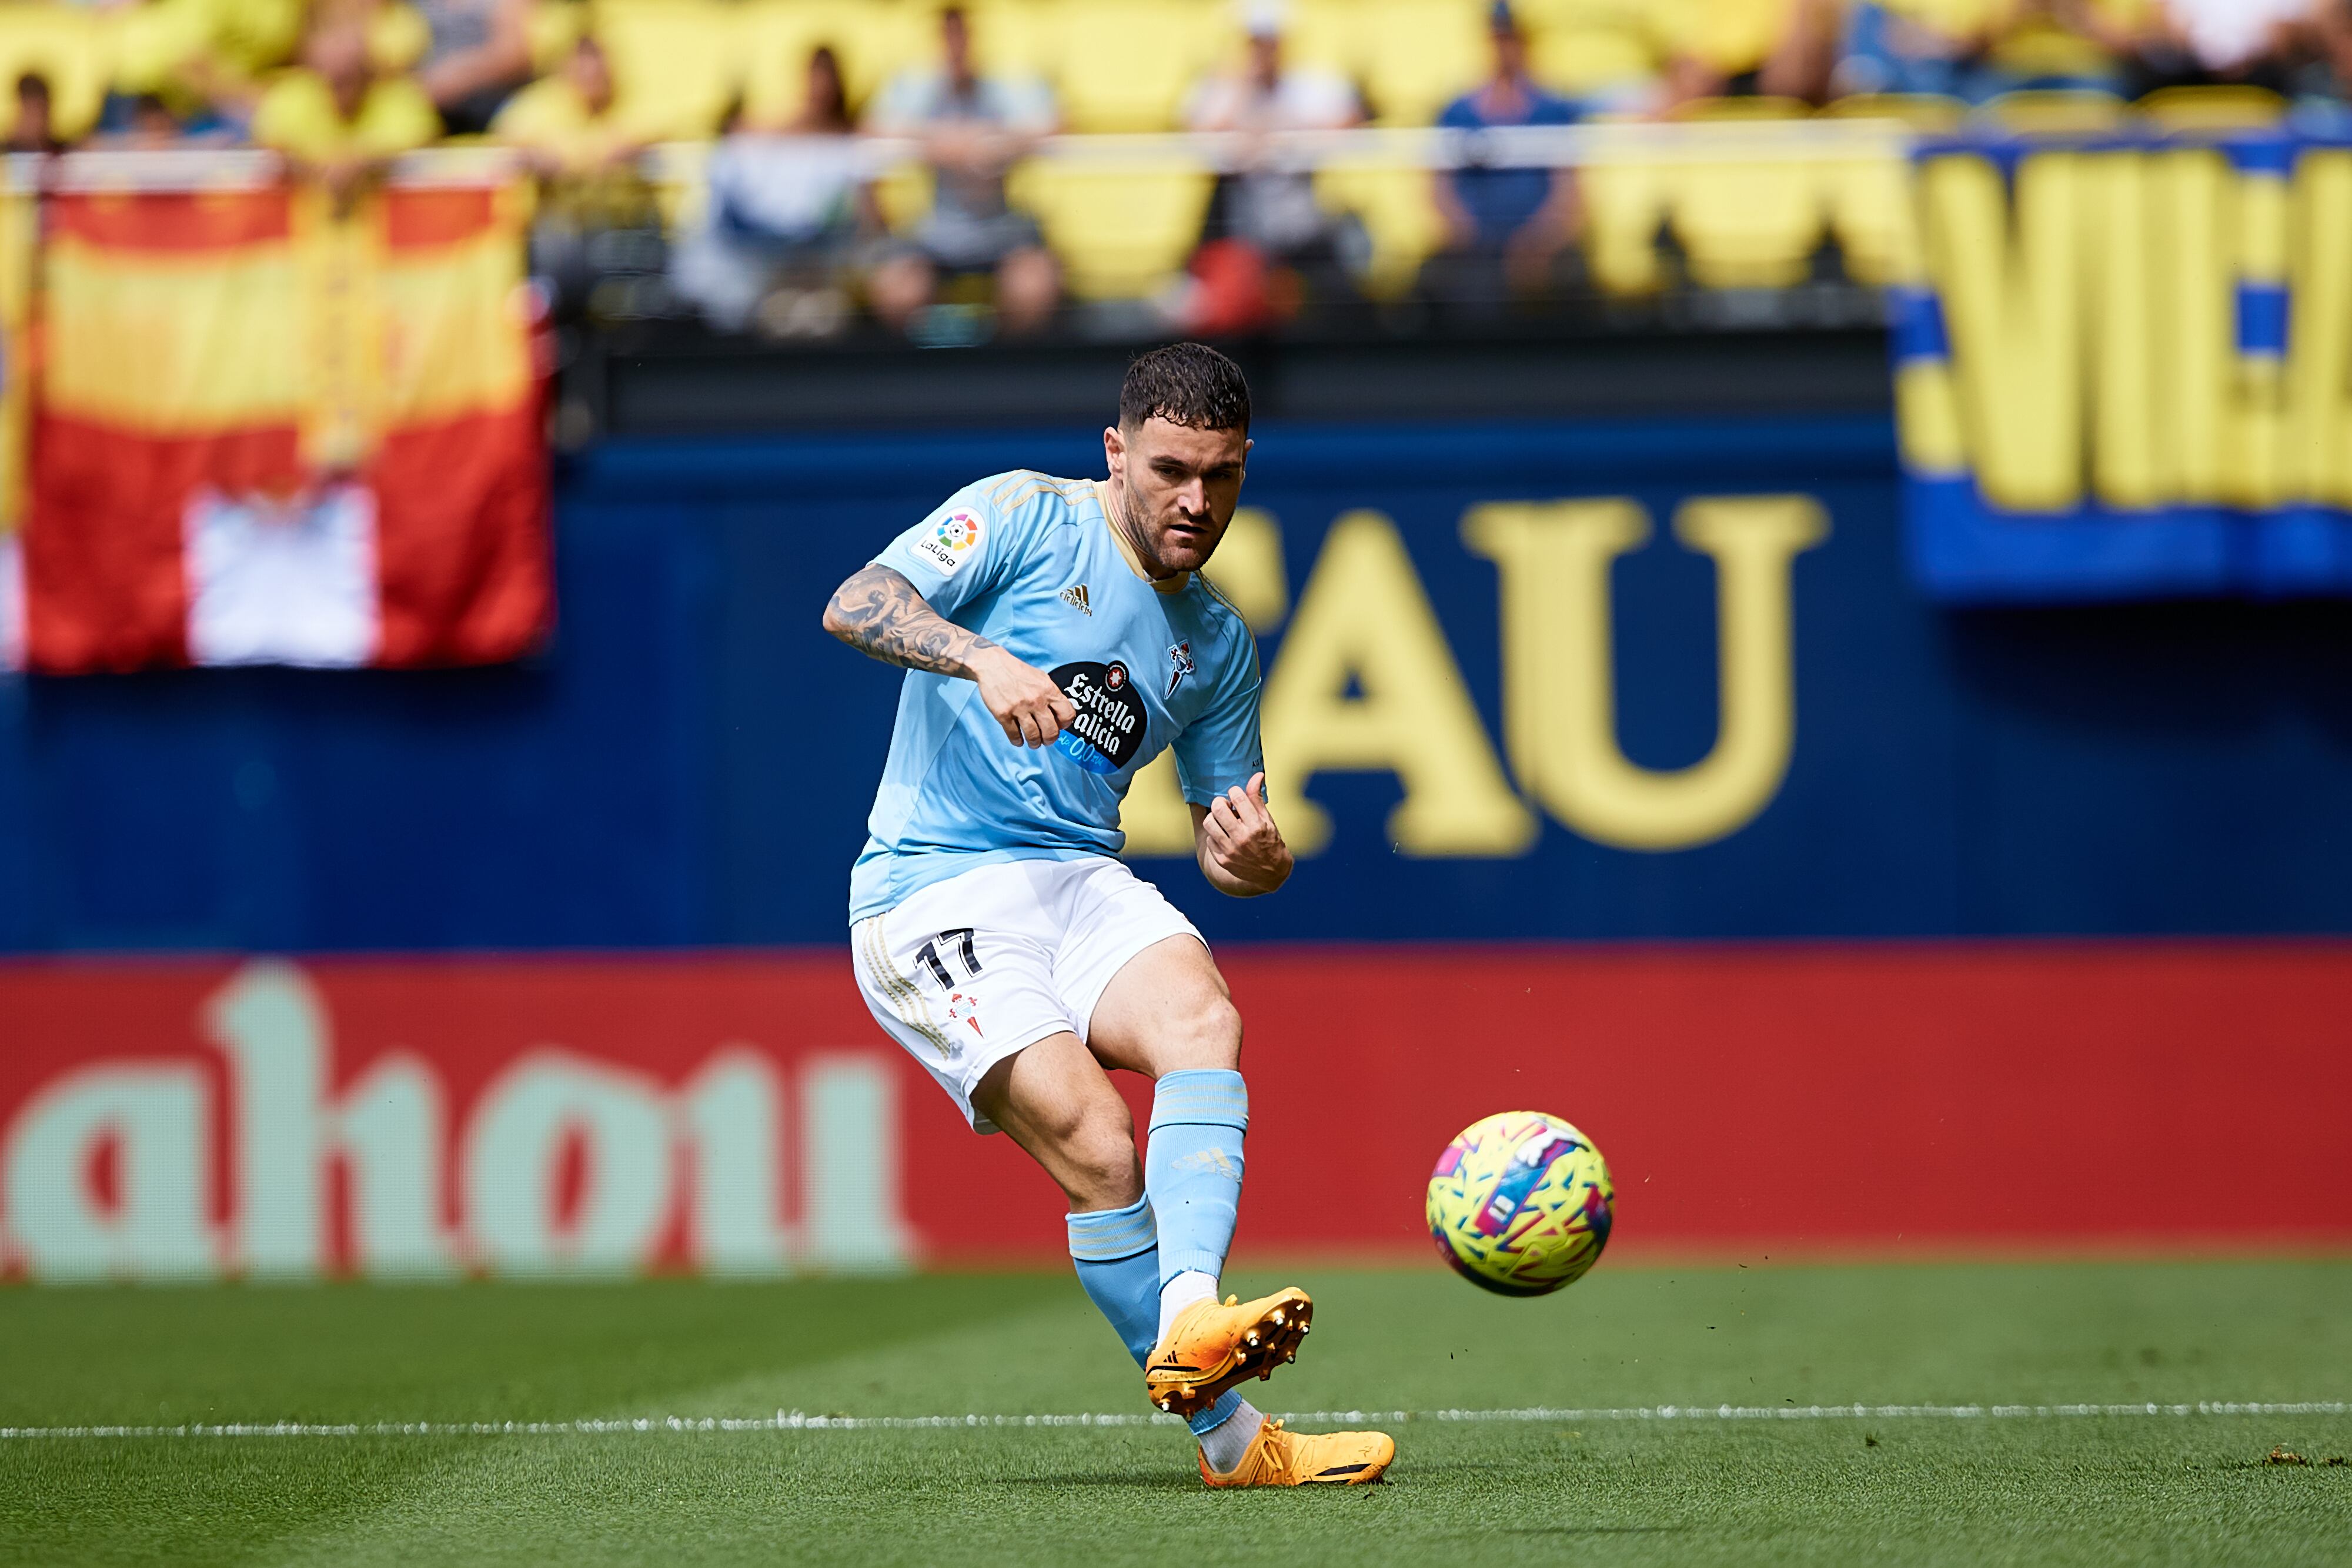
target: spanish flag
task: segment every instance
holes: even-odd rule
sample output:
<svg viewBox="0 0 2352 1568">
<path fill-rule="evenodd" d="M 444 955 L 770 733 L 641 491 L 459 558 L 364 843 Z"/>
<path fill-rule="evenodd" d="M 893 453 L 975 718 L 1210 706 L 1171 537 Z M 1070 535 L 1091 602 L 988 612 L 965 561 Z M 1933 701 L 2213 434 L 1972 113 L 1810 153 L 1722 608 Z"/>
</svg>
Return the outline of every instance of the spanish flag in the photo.
<svg viewBox="0 0 2352 1568">
<path fill-rule="evenodd" d="M 26 663 L 59 674 L 186 664 L 439 665 L 508 661 L 535 647 L 551 622 L 547 455 L 523 263 L 520 192 L 493 185 L 393 186 L 339 214 L 320 191 L 278 187 L 162 192 L 67 191 L 48 201 L 23 560 Z"/>
</svg>

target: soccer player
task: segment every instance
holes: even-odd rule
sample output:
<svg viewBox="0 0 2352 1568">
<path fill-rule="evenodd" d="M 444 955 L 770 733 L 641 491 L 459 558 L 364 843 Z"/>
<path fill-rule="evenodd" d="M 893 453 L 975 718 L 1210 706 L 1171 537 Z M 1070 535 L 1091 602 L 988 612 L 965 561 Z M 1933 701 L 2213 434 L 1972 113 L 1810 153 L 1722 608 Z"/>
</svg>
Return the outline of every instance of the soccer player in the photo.
<svg viewBox="0 0 2352 1568">
<path fill-rule="evenodd" d="M 1276 891 L 1293 862 L 1264 799 L 1255 646 L 1241 618 L 1200 574 L 1232 521 L 1251 444 L 1249 392 L 1236 365 L 1210 348 L 1186 342 L 1140 356 L 1126 374 L 1116 426 L 1104 431 L 1107 481 L 1004 473 L 966 486 L 839 587 L 824 614 L 827 631 L 874 657 L 907 667 L 888 758 L 850 889 L 856 977 L 874 1017 L 952 1097 L 978 1133 L 1006 1132 L 1066 1194 L 1068 1241 L 1080 1282 L 1141 1367 L 1150 1404 L 1185 1417 L 1200 1439 L 1202 1479 L 1214 1488 L 1377 1480 L 1394 1455 L 1381 1433 L 1297 1434 L 1264 1416 L 1235 1390 L 1294 1357 L 1311 1328 L 1312 1301 L 1294 1288 L 1243 1304 L 1216 1288 L 1235 1226 L 1247 1114 L 1239 1017 L 1202 939 L 1188 919 L 1120 862 L 1119 805 L 1137 770 L 1172 745 L 1202 873 L 1222 893 L 1246 898 Z M 1131 1118 L 1106 1073 L 1118 1068 L 1156 1080 L 1146 1156 L 1139 1162 Z"/>
</svg>

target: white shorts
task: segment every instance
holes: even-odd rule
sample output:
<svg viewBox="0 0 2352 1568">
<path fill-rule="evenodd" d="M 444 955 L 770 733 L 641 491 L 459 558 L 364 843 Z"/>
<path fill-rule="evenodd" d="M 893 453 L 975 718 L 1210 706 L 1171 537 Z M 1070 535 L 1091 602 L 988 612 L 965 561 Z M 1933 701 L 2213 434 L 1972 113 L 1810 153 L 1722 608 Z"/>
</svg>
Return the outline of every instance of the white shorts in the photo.
<svg viewBox="0 0 2352 1568">
<path fill-rule="evenodd" d="M 1029 859 L 987 864 L 920 889 L 884 914 L 852 926 L 855 964 L 861 993 L 877 1021 L 948 1092 L 977 1132 L 999 1130 L 973 1110 L 970 1095 L 990 1068 L 1035 1041 L 1063 1030 L 1087 1040 L 1092 1012 L 1115 974 L 1138 953 L 1171 936 L 1201 936 L 1190 920 L 1119 861 L 1092 856 L 1065 861 Z"/>
</svg>

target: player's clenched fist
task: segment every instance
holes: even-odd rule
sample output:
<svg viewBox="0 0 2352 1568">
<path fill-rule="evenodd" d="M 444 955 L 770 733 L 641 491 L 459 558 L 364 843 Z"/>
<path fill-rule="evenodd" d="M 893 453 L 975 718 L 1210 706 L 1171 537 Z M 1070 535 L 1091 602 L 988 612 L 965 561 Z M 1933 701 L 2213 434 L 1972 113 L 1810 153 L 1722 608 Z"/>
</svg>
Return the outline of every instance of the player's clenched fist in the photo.
<svg viewBox="0 0 2352 1568">
<path fill-rule="evenodd" d="M 1076 706 L 1045 673 L 992 644 L 970 662 L 982 700 L 1014 745 L 1050 746 L 1076 716 Z"/>
<path fill-rule="evenodd" d="M 1295 862 L 1263 798 L 1264 773 L 1254 774 L 1246 787 L 1232 787 L 1213 802 L 1198 820 L 1198 847 L 1203 873 L 1222 891 L 1244 896 L 1276 891 L 1288 877 Z"/>
</svg>

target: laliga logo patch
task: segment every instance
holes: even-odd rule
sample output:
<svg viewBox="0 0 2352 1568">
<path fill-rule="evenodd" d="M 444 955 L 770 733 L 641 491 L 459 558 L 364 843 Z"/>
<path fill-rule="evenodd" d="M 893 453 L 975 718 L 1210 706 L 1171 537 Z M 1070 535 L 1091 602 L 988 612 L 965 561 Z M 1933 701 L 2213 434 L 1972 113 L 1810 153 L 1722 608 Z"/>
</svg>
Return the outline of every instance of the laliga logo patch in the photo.
<svg viewBox="0 0 2352 1568">
<path fill-rule="evenodd" d="M 944 576 L 952 576 L 975 552 L 982 535 L 982 519 L 971 510 L 958 510 L 940 519 L 930 531 L 916 539 L 916 549 L 932 562 Z"/>
<path fill-rule="evenodd" d="M 1127 766 L 1139 752 L 1148 723 L 1148 713 L 1123 662 L 1074 663 L 1056 667 L 1051 676 L 1077 710 L 1075 718 L 1057 738 L 1055 748 L 1067 759 L 1091 773 L 1110 774 Z"/>
</svg>

